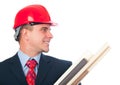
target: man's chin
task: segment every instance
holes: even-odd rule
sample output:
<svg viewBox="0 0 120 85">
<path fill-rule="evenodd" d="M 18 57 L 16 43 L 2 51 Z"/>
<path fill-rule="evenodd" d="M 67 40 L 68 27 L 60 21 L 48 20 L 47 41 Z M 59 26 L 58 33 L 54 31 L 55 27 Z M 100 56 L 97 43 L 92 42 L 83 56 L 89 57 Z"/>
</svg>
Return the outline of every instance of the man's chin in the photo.
<svg viewBox="0 0 120 85">
<path fill-rule="evenodd" d="M 48 51 L 43 51 L 44 53 L 48 53 Z"/>
<path fill-rule="evenodd" d="M 42 52 L 48 53 L 49 51 L 50 50 L 45 50 Z"/>
</svg>

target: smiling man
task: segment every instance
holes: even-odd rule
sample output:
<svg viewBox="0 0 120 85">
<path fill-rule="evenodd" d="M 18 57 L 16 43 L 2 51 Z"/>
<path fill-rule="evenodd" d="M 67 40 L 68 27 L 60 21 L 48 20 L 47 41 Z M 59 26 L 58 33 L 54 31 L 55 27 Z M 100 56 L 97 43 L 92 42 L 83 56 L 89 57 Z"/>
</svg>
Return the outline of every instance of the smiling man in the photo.
<svg viewBox="0 0 120 85">
<path fill-rule="evenodd" d="M 14 36 L 16 41 L 18 41 L 19 45 L 20 46 L 18 51 L 15 55 L 8 59 L 0 63 L 0 85 L 53 85 L 59 78 L 71 65 L 72 64 L 71 61 L 68 61 L 59 59 L 46 55 L 43 54 L 43 52 L 48 52 L 49 50 L 49 46 L 50 42 L 53 37 L 52 32 L 51 34 L 51 29 L 50 27 L 55 25 L 56 24 L 52 22 L 49 14 L 45 7 L 41 5 L 35 4 L 33 5 L 29 5 L 25 7 L 18 11 L 15 18 L 14 25 L 13 27 L 15 31 L 15 35 Z"/>
</svg>

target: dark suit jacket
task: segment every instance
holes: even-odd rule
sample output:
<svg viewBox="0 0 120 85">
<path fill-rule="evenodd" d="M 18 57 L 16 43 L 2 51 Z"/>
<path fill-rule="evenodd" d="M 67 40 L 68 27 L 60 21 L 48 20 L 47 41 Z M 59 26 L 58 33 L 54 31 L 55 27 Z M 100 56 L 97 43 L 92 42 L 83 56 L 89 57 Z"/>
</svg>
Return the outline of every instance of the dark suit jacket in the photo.
<svg viewBox="0 0 120 85">
<path fill-rule="evenodd" d="M 36 81 L 36 85 L 53 85 L 66 70 L 70 67 L 72 63 L 69 61 L 62 60 L 55 58 L 45 55 L 42 54 L 41 57 L 39 64 L 39 67 L 37 76 Z M 12 57 L 0 63 L 0 85 L 27 85 L 27 84 L 24 73 L 22 69 L 22 67 L 19 60 L 17 53 L 16 55 L 15 55 Z"/>
</svg>

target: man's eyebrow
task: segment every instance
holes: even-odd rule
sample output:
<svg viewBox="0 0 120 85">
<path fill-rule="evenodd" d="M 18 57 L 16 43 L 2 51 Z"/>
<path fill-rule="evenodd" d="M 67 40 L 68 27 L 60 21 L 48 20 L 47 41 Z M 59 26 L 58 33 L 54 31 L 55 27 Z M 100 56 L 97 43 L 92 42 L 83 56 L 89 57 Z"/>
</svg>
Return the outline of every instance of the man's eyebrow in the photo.
<svg viewBox="0 0 120 85">
<path fill-rule="evenodd" d="M 41 28 L 50 29 L 51 31 L 51 28 L 49 27 L 43 27 L 45 26 L 41 27 Z"/>
</svg>

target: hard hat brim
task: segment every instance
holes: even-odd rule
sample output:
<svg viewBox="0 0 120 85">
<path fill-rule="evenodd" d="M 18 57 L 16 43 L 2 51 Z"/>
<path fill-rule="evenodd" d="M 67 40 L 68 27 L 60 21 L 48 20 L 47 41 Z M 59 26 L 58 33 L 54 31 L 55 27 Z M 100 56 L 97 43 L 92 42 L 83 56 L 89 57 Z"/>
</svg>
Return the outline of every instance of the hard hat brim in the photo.
<svg viewBox="0 0 120 85">
<path fill-rule="evenodd" d="M 44 24 L 50 24 L 52 26 L 57 26 L 59 24 L 51 21 L 49 22 L 41 22 Z"/>
</svg>

